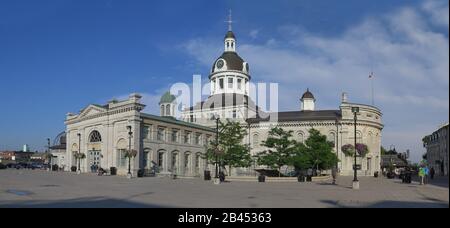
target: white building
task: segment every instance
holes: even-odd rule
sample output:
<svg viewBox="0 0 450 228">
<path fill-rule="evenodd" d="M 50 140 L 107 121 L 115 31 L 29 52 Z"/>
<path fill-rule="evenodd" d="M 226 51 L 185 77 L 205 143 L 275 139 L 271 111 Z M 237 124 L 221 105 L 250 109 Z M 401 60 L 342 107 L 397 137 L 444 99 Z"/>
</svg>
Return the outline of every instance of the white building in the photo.
<svg viewBox="0 0 450 228">
<path fill-rule="evenodd" d="M 354 144 L 354 115 L 351 107 L 359 107 L 360 112 L 357 119 L 357 142 L 366 144 L 369 149 L 368 155 L 363 158 L 359 157 L 357 162 L 361 167 L 358 175 L 373 175 L 375 171 L 380 171 L 381 156 L 380 152 L 381 146 L 381 136 L 383 127 L 381 111 L 376 107 L 369 105 L 352 103 L 348 101 L 347 95 L 343 93 L 340 105 L 334 110 L 316 110 L 316 98 L 309 89 L 300 98 L 299 110 L 274 113 L 265 113 L 259 112 L 258 105 L 254 103 L 250 97 L 251 92 L 249 84 L 251 79 L 249 64 L 238 55 L 236 37 L 230 29 L 226 34 L 224 41 L 225 48 L 224 52 L 213 64 L 210 75 L 211 93 L 208 99 L 184 110 L 181 115 L 182 120 L 206 126 L 214 127 L 215 123 L 212 117 L 218 115 L 222 120 L 227 119 L 239 122 L 248 129 L 248 137 L 243 141 L 251 145 L 251 154 L 255 155 L 265 149 L 260 144 L 267 138 L 269 130 L 274 127 L 281 127 L 286 130 L 292 130 L 295 134 L 295 138 L 299 141 L 303 141 L 308 138 L 308 132 L 311 128 L 315 128 L 328 137 L 329 141 L 335 142 L 335 152 L 340 160 L 338 165 L 342 175 L 352 175 L 354 161 L 352 157 L 346 157 L 340 148 L 346 144 Z M 247 175 L 254 174 L 254 167 L 234 169 L 232 173 L 236 175 Z M 260 114 L 276 114 L 277 118 L 263 118 Z"/>
<path fill-rule="evenodd" d="M 141 112 L 145 106 L 141 102 L 141 96 L 137 94 L 131 94 L 127 100 L 121 101 L 114 100 L 104 105 L 89 105 L 77 114 L 68 114 L 65 123 L 67 127 L 66 134 L 67 139 L 66 162 L 66 170 L 69 171 L 72 166 L 78 167 L 78 161 L 73 155 L 79 152 L 85 154 L 86 158 L 80 160 L 80 167 L 82 172 L 93 172 L 96 167 L 106 169 L 117 168 L 117 175 L 127 175 L 129 162 L 125 155 L 128 149 L 137 150 L 137 156 L 131 160 L 131 171 L 134 177 L 140 169 L 146 173 L 155 170 L 160 174 L 165 175 L 176 174 L 182 176 L 201 176 L 207 165 L 201 156 L 205 151 L 205 146 L 212 137 L 213 129 L 199 125 L 177 120 L 173 116 L 171 106 L 175 98 L 167 93 L 161 98 L 162 116 L 156 116 Z"/>
</svg>

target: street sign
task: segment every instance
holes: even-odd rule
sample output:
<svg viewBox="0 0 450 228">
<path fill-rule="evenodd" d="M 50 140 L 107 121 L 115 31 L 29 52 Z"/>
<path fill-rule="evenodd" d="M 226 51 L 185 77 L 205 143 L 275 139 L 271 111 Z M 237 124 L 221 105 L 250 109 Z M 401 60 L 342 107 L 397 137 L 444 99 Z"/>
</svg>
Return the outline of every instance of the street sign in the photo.
<svg viewBox="0 0 450 228">
<path fill-rule="evenodd" d="M 356 170 L 361 170 L 362 168 L 360 164 L 357 164 L 356 166 Z M 355 170 L 355 165 L 353 165 L 353 170 Z"/>
</svg>

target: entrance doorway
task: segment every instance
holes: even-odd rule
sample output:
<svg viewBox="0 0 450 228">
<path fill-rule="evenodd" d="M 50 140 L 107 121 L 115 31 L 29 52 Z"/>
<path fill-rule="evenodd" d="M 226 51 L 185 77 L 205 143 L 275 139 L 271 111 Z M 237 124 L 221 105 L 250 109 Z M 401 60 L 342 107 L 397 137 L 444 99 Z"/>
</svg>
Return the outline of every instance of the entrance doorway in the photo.
<svg viewBox="0 0 450 228">
<path fill-rule="evenodd" d="M 100 167 L 101 155 L 101 151 L 97 150 L 92 150 L 90 151 L 89 152 L 89 167 L 87 168 L 90 168 L 91 172 L 95 173 L 96 172 L 97 172 Z"/>
</svg>

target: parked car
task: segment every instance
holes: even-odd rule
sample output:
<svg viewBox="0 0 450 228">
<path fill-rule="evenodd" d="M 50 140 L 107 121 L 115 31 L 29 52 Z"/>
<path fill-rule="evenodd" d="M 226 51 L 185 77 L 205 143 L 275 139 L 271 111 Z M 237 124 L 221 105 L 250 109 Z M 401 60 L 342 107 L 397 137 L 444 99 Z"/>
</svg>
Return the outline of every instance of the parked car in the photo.
<svg viewBox="0 0 450 228">
<path fill-rule="evenodd" d="M 6 169 L 7 167 L 7 166 L 1 163 L 0 164 L 0 171 L 2 169 Z"/>
</svg>

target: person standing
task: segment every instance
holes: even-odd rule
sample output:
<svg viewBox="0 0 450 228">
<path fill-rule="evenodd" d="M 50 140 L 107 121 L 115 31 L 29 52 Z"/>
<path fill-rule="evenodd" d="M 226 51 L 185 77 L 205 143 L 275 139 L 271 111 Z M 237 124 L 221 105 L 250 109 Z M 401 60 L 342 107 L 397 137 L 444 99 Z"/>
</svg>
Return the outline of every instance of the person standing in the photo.
<svg viewBox="0 0 450 228">
<path fill-rule="evenodd" d="M 425 173 L 424 178 L 424 184 L 428 184 L 429 180 L 428 181 L 429 176 L 429 172 L 430 174 L 428 166 L 425 166 L 424 169 L 424 175 Z"/>
<path fill-rule="evenodd" d="M 424 185 L 424 181 L 425 171 L 423 167 L 420 167 L 419 169 L 419 173 L 418 173 L 420 180 L 420 185 Z"/>
<path fill-rule="evenodd" d="M 430 177 L 432 181 L 434 179 L 435 171 L 434 167 L 431 167 L 430 172 Z"/>
<path fill-rule="evenodd" d="M 337 168 L 335 167 L 333 167 L 331 171 L 332 171 L 332 176 L 333 180 L 332 184 L 335 185 L 336 184 L 337 174 Z"/>
</svg>

